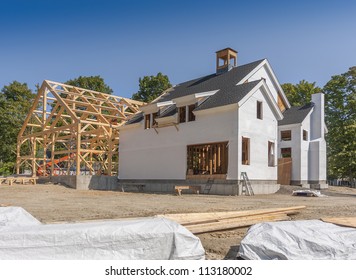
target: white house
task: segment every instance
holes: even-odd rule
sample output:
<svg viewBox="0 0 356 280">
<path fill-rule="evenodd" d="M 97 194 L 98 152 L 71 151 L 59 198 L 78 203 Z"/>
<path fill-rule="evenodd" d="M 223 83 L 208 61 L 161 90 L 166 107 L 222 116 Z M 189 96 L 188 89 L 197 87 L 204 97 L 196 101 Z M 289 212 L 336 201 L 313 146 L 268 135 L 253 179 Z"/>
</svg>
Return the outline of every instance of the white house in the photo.
<svg viewBox="0 0 356 280">
<path fill-rule="evenodd" d="M 229 48 L 216 52 L 216 73 L 179 84 L 169 89 L 151 103 L 141 108 L 142 112 L 137 114 L 120 128 L 119 165 L 119 174 L 120 184 L 143 183 L 148 191 L 171 192 L 175 185 L 195 185 L 210 186 L 206 189 L 211 194 L 241 194 L 241 172 L 246 172 L 255 193 L 274 193 L 280 188 L 277 182 L 277 164 L 280 153 L 280 145 L 285 145 L 288 141 L 281 141 L 279 127 L 288 129 L 298 125 L 300 131 L 300 123 L 283 123 L 284 115 L 293 111 L 267 59 L 260 60 L 240 66 L 236 66 L 237 52 Z M 317 126 L 323 124 L 323 108 L 316 109 L 320 104 L 310 111 L 310 117 L 302 119 L 302 129 L 309 125 L 308 152 L 307 159 L 301 153 L 307 143 L 294 136 L 288 143 L 300 148 L 292 148 L 292 180 L 304 185 L 311 180 L 315 184 L 325 180 L 325 147 L 322 132 L 317 139 Z M 307 173 L 303 168 L 305 159 L 309 162 Z M 319 162 L 317 168 L 312 162 Z M 321 101 L 323 95 L 317 95 Z"/>
<path fill-rule="evenodd" d="M 283 120 L 279 121 L 278 131 L 279 139 L 279 158 L 291 157 L 292 161 L 291 184 L 314 188 L 318 189 L 327 187 L 326 180 L 326 144 L 324 136 L 327 131 L 324 121 L 324 96 L 322 93 L 312 94 L 312 102 L 303 106 L 297 107 L 293 107 L 285 111 Z"/>
</svg>

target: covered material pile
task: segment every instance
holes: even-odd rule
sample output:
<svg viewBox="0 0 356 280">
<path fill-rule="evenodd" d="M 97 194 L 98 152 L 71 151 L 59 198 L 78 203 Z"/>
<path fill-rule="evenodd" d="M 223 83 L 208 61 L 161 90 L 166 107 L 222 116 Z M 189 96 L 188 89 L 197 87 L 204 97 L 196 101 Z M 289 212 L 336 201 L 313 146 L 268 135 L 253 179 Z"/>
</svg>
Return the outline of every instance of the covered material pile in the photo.
<svg viewBox="0 0 356 280">
<path fill-rule="evenodd" d="M 239 256 L 245 259 L 256 260 L 275 260 L 279 259 L 284 260 L 337 260 L 356 259 L 356 229 L 352 228 L 338 226 L 330 223 L 326 223 L 318 220 L 306 220 L 304 221 L 289 221 L 257 224 L 251 227 L 244 238 L 241 242 L 239 250 Z"/>
<path fill-rule="evenodd" d="M 42 224 L 23 209 L 15 207 L 0 208 L 0 259 L 91 259 L 101 260 L 106 259 L 140 260 L 151 259 L 204 259 L 205 252 L 199 239 L 179 224 L 164 218 L 144 218 L 132 220 L 93 222 L 68 224 Z"/>
</svg>

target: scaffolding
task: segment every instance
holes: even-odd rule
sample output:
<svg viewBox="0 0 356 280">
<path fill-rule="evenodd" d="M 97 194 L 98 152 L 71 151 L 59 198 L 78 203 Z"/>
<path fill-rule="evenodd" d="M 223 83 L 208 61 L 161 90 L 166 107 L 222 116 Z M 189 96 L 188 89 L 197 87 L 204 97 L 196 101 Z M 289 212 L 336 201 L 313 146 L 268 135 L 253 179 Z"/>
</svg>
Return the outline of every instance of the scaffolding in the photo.
<svg viewBox="0 0 356 280">
<path fill-rule="evenodd" d="M 82 174 L 95 175 L 107 175 L 112 176 L 117 174 L 118 168 L 119 127 L 134 114 L 139 111 L 139 107 L 145 104 L 143 102 L 76 87 L 56 82 L 45 80 L 40 88 L 32 106 L 18 135 L 17 148 L 16 173 L 20 174 L 29 170 L 33 176 L 78 175 Z"/>
</svg>

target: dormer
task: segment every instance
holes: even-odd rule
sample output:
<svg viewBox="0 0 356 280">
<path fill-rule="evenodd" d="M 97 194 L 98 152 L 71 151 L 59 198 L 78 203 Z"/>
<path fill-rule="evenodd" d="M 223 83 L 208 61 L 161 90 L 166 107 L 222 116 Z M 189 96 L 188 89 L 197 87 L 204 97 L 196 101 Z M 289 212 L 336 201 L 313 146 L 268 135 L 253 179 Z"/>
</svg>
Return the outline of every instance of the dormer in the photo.
<svg viewBox="0 0 356 280">
<path fill-rule="evenodd" d="M 226 48 L 216 52 L 216 74 L 220 74 L 226 72 L 230 70 L 237 65 L 237 51 L 234 50 L 230 48 Z"/>
</svg>

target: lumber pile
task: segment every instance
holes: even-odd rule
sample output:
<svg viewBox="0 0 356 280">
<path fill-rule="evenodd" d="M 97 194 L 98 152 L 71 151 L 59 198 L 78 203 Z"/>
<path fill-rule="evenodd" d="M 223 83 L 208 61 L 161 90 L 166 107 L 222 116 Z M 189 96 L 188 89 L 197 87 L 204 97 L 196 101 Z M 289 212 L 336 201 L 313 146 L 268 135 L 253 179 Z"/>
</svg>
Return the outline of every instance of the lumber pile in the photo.
<svg viewBox="0 0 356 280">
<path fill-rule="evenodd" d="M 328 223 L 332 223 L 336 225 L 348 227 L 356 228 L 356 217 L 324 217 L 326 218 L 322 218 L 321 220 Z"/>
<path fill-rule="evenodd" d="M 265 222 L 291 220 L 288 215 L 296 214 L 307 206 L 295 206 L 297 207 L 282 208 L 262 209 L 258 210 L 238 211 L 221 212 L 201 213 L 170 214 L 164 215 L 159 215 L 160 217 L 164 217 L 175 221 L 184 226 L 194 234 L 198 234 L 216 231 L 234 229 L 253 225 L 257 223 Z"/>
</svg>

